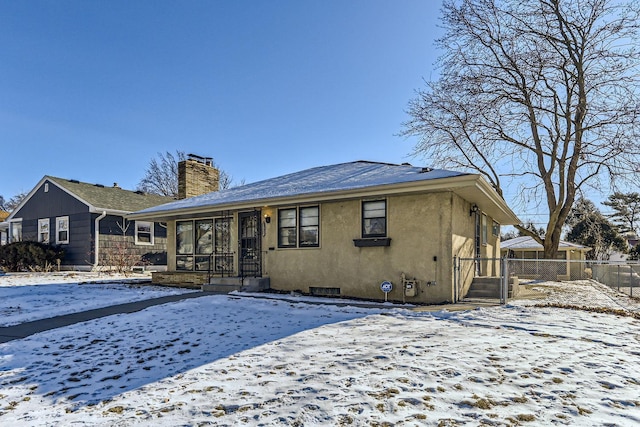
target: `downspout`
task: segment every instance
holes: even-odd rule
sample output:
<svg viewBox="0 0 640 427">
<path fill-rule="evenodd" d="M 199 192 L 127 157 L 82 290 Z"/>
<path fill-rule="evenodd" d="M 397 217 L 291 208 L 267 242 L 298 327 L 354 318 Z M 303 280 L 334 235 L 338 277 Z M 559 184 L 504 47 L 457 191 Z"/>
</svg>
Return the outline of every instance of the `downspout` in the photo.
<svg viewBox="0 0 640 427">
<path fill-rule="evenodd" d="M 95 269 L 98 267 L 99 261 L 99 223 L 102 219 L 106 217 L 107 214 L 105 210 L 95 219 L 94 224 L 94 230 L 95 236 L 94 240 L 95 244 L 95 249 L 94 251 L 95 255 L 94 264 L 93 268 Z"/>
</svg>

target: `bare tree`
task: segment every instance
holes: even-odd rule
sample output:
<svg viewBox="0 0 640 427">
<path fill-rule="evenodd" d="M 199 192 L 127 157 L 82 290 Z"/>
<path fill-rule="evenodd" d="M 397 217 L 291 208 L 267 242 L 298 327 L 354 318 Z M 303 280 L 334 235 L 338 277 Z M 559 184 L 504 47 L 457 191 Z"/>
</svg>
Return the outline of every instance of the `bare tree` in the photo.
<svg viewBox="0 0 640 427">
<path fill-rule="evenodd" d="M 16 208 L 27 195 L 27 193 L 22 192 L 15 195 L 8 200 L 9 201 L 5 200 L 3 196 L 0 196 L 0 209 L 5 211 L 10 212 Z"/>
<path fill-rule="evenodd" d="M 178 193 L 178 163 L 186 158 L 184 151 L 176 151 L 175 157 L 171 152 L 167 152 L 163 153 L 158 153 L 158 157 L 151 160 L 143 178 L 138 185 L 138 190 L 153 194 L 171 197 L 177 197 Z"/>
<path fill-rule="evenodd" d="M 151 194 L 155 194 L 177 198 L 178 196 L 178 163 L 188 158 L 184 151 L 177 150 L 174 156 L 172 152 L 158 153 L 158 157 L 151 160 L 143 178 L 139 183 L 137 189 Z M 214 164 L 219 171 L 219 188 L 222 189 L 230 188 L 233 184 L 233 177 Z"/>
<path fill-rule="evenodd" d="M 438 62 L 439 78 L 427 84 L 408 105 L 409 118 L 402 133 L 406 136 L 420 136 L 413 154 L 424 156 L 447 167 L 459 167 L 477 171 L 485 177 L 502 196 L 505 188 L 504 180 L 519 186 L 520 202 L 523 206 L 541 205 L 549 213 L 544 236 L 522 226 L 517 226 L 523 234 L 531 236 L 543 246 L 545 258 L 553 258 L 559 245 L 562 228 L 579 191 L 614 184 L 622 180 L 638 180 L 636 173 L 640 168 L 640 148 L 638 141 L 640 105 L 638 65 L 640 58 L 637 48 L 640 3 L 631 1 L 626 4 L 609 0 L 444 0 L 442 21 L 445 35 L 435 43 L 445 52 Z"/>
</svg>

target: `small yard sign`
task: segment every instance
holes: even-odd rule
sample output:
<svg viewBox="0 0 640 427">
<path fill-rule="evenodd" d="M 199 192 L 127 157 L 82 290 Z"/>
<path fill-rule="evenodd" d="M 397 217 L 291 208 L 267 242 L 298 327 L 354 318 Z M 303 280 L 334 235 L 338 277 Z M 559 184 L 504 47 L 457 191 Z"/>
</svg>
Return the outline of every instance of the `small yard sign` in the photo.
<svg viewBox="0 0 640 427">
<path fill-rule="evenodd" d="M 393 287 L 391 282 L 387 281 L 383 281 L 380 286 L 381 290 L 385 293 L 385 303 L 387 300 L 387 294 L 391 291 Z"/>
</svg>

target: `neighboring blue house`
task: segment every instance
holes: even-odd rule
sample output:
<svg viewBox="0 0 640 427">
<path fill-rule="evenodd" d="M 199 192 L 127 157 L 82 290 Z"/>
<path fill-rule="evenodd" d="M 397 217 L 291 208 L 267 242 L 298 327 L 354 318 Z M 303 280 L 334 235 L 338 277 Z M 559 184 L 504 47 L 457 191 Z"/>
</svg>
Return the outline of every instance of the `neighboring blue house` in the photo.
<svg viewBox="0 0 640 427">
<path fill-rule="evenodd" d="M 48 176 L 44 176 L 9 216 L 3 224 L 5 230 L 7 243 L 23 240 L 36 241 L 63 246 L 66 253 L 62 268 L 88 270 L 98 267 L 114 265 L 115 257 L 123 255 L 144 258 L 148 263 L 166 266 L 166 228 L 163 223 L 146 221 L 130 221 L 125 217 L 128 213 L 173 201 L 173 198 L 160 196 L 125 190 L 115 184 L 111 187 Z"/>
</svg>

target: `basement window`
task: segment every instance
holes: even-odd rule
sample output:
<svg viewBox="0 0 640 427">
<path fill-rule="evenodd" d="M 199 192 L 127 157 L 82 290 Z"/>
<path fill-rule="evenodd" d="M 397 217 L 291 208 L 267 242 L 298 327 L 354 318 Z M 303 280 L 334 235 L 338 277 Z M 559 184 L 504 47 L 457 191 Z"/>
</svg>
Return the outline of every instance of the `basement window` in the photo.
<svg viewBox="0 0 640 427">
<path fill-rule="evenodd" d="M 309 288 L 311 295 L 316 296 L 339 296 L 341 292 L 340 288 L 318 287 L 311 287 Z"/>
</svg>

